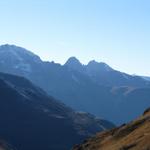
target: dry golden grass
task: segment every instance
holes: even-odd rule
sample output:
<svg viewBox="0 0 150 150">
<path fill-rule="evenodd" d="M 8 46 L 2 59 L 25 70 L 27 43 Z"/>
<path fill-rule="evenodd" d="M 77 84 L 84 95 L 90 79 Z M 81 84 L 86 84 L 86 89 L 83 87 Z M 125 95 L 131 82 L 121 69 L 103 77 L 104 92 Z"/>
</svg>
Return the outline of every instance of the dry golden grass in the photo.
<svg viewBox="0 0 150 150">
<path fill-rule="evenodd" d="M 146 110 L 148 111 L 145 111 L 144 115 L 140 117 L 136 120 L 126 125 L 124 125 L 118 128 L 113 129 L 109 131 L 100 133 L 98 134 L 94 137 L 86 141 L 82 144 L 77 146 L 75 146 L 73 150 L 150 150 L 150 110 Z"/>
</svg>

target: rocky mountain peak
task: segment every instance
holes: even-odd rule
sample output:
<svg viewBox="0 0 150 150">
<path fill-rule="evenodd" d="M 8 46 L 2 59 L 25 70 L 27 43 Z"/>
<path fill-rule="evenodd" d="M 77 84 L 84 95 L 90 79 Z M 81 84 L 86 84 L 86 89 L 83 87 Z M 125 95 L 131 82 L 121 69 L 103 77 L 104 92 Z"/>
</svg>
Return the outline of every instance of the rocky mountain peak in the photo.
<svg viewBox="0 0 150 150">
<path fill-rule="evenodd" d="M 67 66 L 72 69 L 76 70 L 81 71 L 83 70 L 83 66 L 81 62 L 75 57 L 70 57 L 65 64 L 65 66 Z"/>
<path fill-rule="evenodd" d="M 104 71 L 109 71 L 113 70 L 110 66 L 103 62 L 98 62 L 94 60 L 93 60 L 89 62 L 87 66 L 88 71 L 89 70 L 96 71 L 101 71 L 99 70 Z"/>
<path fill-rule="evenodd" d="M 1 58 L 6 59 L 8 58 L 15 61 L 15 60 L 23 62 L 24 61 L 34 60 L 36 62 L 41 62 L 41 61 L 40 57 L 29 51 L 24 48 L 14 45 L 6 44 L 5 45 L 1 45 L 0 48 L 0 58 L 3 57 Z"/>
</svg>

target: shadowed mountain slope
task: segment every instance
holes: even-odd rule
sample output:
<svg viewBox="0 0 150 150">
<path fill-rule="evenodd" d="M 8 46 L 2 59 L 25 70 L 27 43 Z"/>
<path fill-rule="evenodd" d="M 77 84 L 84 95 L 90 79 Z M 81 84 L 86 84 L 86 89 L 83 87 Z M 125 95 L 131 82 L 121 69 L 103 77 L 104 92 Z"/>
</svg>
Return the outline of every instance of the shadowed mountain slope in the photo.
<svg viewBox="0 0 150 150">
<path fill-rule="evenodd" d="M 14 147 L 2 140 L 0 140 L 0 150 L 15 150 L 17 149 L 13 148 Z"/>
<path fill-rule="evenodd" d="M 1 119 L 0 128 L 0 138 L 3 139 L 17 148 L 17 150 L 52 150 L 64 150 L 68 149 L 75 143 L 80 141 L 84 138 L 89 136 L 95 132 L 105 130 L 114 126 L 114 125 L 109 122 L 105 120 L 101 120 L 96 118 L 92 115 L 85 113 L 78 112 L 74 112 L 71 108 L 67 107 L 63 104 L 53 98 L 49 96 L 41 89 L 32 84 L 32 83 L 24 78 L 2 73 L 0 73 L 0 121 Z"/>
</svg>

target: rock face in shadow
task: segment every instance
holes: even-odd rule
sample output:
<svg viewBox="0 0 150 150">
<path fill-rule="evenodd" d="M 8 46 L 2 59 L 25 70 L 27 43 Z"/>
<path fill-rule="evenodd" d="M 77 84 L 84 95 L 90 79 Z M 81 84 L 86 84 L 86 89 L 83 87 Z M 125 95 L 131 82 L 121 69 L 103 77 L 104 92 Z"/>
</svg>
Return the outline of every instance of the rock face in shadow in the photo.
<svg viewBox="0 0 150 150">
<path fill-rule="evenodd" d="M 141 116 L 137 119 L 127 124 L 123 124 L 123 125 L 117 128 L 112 129 L 112 130 L 100 133 L 99 133 L 94 137 L 85 141 L 84 143 L 80 145 L 76 145 L 73 149 L 74 150 L 149 150 L 150 148 L 150 109 L 147 109 L 143 114 L 142 116 Z"/>
<path fill-rule="evenodd" d="M 64 150 L 69 149 L 73 145 L 78 142 L 91 135 L 98 131 L 102 131 L 113 127 L 114 125 L 108 121 L 102 120 L 96 118 L 92 115 L 86 113 L 76 112 L 71 109 L 47 94 L 41 89 L 34 85 L 29 81 L 25 78 L 7 74 L 0 73 L 0 122 L 0 138 L 6 141 L 12 145 L 18 150 Z"/>
</svg>

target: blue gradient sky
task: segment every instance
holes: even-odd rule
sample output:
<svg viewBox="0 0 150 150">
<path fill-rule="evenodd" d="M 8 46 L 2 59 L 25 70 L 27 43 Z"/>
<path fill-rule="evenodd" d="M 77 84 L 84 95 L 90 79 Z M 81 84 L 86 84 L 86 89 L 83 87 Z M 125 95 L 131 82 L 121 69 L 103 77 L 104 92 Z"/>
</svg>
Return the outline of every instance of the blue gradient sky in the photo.
<svg viewBox="0 0 150 150">
<path fill-rule="evenodd" d="M 41 59 L 63 63 L 71 56 L 75 56 L 79 58 L 83 64 L 92 59 L 105 62 L 116 69 L 132 74 L 150 75 L 150 0 L 2 0 L 0 3 L 0 44 L 4 44 L 6 43 L 19 45 L 26 48 L 41 56 Z"/>
</svg>

